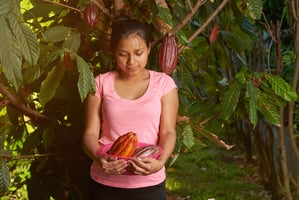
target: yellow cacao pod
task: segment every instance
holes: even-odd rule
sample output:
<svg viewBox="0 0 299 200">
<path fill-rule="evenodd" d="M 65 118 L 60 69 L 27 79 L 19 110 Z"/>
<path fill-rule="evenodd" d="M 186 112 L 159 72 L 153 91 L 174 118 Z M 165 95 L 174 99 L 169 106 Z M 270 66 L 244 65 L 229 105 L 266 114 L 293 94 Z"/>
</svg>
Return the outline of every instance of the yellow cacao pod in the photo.
<svg viewBox="0 0 299 200">
<path fill-rule="evenodd" d="M 138 142 L 138 138 L 136 133 L 132 132 L 129 132 L 117 138 L 115 142 L 113 143 L 111 147 L 106 153 L 114 156 L 125 157 L 131 157 L 134 153 L 136 149 Z"/>
</svg>

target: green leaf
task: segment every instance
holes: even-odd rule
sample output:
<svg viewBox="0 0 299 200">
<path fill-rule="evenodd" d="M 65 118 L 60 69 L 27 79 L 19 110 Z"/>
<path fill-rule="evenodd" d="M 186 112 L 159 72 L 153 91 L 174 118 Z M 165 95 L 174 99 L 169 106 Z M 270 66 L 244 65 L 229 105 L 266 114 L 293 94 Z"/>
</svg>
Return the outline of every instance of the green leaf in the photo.
<svg viewBox="0 0 299 200">
<path fill-rule="evenodd" d="M 236 75 L 237 76 L 235 76 L 239 83 L 241 84 L 245 84 L 246 80 L 246 75 L 248 72 L 247 68 L 243 67 L 242 67 Z"/>
<path fill-rule="evenodd" d="M 70 33 L 71 32 L 71 28 L 64 26 L 55 26 L 45 31 L 44 36 L 45 40 L 49 42 L 57 42 L 65 40 Z"/>
<path fill-rule="evenodd" d="M 237 83 L 239 82 L 236 82 L 231 85 L 230 85 L 228 90 L 224 95 L 223 102 L 222 100 L 221 107 L 221 114 L 224 120 L 228 120 L 233 114 L 236 108 L 239 98 L 241 90 L 241 86 Z"/>
<path fill-rule="evenodd" d="M 186 125 L 184 127 L 182 135 L 183 139 L 182 140 L 183 144 L 188 148 L 191 149 L 194 144 L 194 138 L 192 129 L 190 124 L 186 123 Z"/>
<path fill-rule="evenodd" d="M 0 196 L 4 196 L 5 193 L 9 190 L 10 184 L 10 179 L 9 168 L 6 163 L 5 163 L 3 159 L 0 158 Z"/>
<path fill-rule="evenodd" d="M 172 16 L 169 9 L 159 6 L 158 7 L 159 13 L 159 17 L 164 21 L 166 22 L 164 23 L 167 23 L 171 26 L 173 26 L 173 22 L 171 21 L 173 21 Z"/>
<path fill-rule="evenodd" d="M 14 86 L 17 90 L 19 88 L 21 84 L 23 79 L 21 69 L 22 59 L 20 51 L 18 48 L 16 40 L 13 36 L 4 17 L 0 17 L 0 33 L 1 37 L 0 54 L 0 62 L 3 68 L 3 73 L 4 71 L 5 76 Z"/>
<path fill-rule="evenodd" d="M 23 68 L 23 73 L 24 83 L 30 83 L 37 79 L 42 75 L 41 70 L 39 65 L 33 65 L 35 66 L 30 66 L 24 69 Z"/>
<path fill-rule="evenodd" d="M 266 94 L 265 94 L 258 90 L 257 101 L 257 107 L 265 119 L 267 121 L 271 124 L 278 126 L 280 126 L 280 114 L 278 110 L 278 107 L 273 104 L 272 99 L 269 99 Z"/>
<path fill-rule="evenodd" d="M 229 46 L 234 49 L 239 53 L 241 53 L 245 50 L 248 49 L 252 49 L 253 45 L 254 39 L 252 39 L 251 35 L 240 29 L 240 27 L 235 25 L 232 25 L 231 27 L 231 32 L 223 31 L 220 32 L 222 40 L 226 41 Z"/>
<path fill-rule="evenodd" d="M 63 44 L 62 49 L 67 49 L 73 52 L 77 52 L 79 48 L 81 40 L 80 35 L 79 33 L 74 33 L 76 32 L 69 34 L 65 40 Z"/>
<path fill-rule="evenodd" d="M 21 52 L 25 60 L 31 65 L 35 65 L 37 62 L 40 53 L 39 44 L 37 40 L 36 36 L 27 26 L 23 24 L 18 22 L 14 16 L 10 16 L 9 18 L 9 22 L 12 30 L 17 40 L 20 47 Z"/>
<path fill-rule="evenodd" d="M 77 56 L 77 66 L 79 73 L 78 88 L 81 100 L 83 102 L 86 97 L 89 94 L 87 93 L 93 92 L 95 91 L 95 87 L 94 78 L 93 74 L 90 69 L 88 63 L 86 63 L 84 59 L 79 56 Z"/>
<path fill-rule="evenodd" d="M 289 102 L 291 102 L 296 101 L 298 97 L 297 94 L 286 81 L 282 78 L 278 76 L 270 75 L 272 74 L 267 74 L 266 77 L 270 84 L 272 89 L 276 95 L 280 96 L 280 97 Z"/>
<path fill-rule="evenodd" d="M 261 18 L 263 10 L 263 1 L 261 0 L 248 0 L 247 4 L 248 6 L 248 12 L 251 17 L 255 20 L 259 20 Z"/>
<path fill-rule="evenodd" d="M 53 67 L 51 71 L 48 74 L 45 80 L 42 82 L 39 96 L 40 102 L 43 107 L 47 102 L 53 98 L 62 78 L 63 78 L 65 72 L 63 67 L 61 66 L 63 65 L 58 65 L 54 67 Z"/>
<path fill-rule="evenodd" d="M 0 16 L 7 14 L 13 7 L 13 1 L 11 0 L 0 0 Z"/>
<path fill-rule="evenodd" d="M 248 99 L 248 112 L 249 118 L 254 127 L 256 127 L 258 121 L 257 106 L 257 90 L 252 80 L 246 82 L 246 96 Z"/>
</svg>

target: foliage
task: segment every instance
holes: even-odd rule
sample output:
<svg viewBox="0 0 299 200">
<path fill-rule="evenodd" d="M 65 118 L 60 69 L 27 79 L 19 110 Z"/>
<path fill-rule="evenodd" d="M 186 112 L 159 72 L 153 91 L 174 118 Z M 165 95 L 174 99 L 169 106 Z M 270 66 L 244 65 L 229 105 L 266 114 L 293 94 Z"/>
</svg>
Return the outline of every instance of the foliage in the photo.
<svg viewBox="0 0 299 200">
<path fill-rule="evenodd" d="M 84 154 L 80 145 L 81 141 L 83 114 L 82 105 L 87 93 L 93 93 L 95 89 L 93 77 L 98 74 L 114 68 L 109 45 L 110 25 L 114 14 L 113 1 L 94 1 L 99 3 L 99 19 L 93 31 L 89 29 L 82 17 L 82 13 L 85 7 L 90 4 L 90 0 L 58 1 L 23 0 L 21 6 L 19 0 L 0 0 L 0 30 L 2 38 L 0 49 L 0 90 L 1 158 L 0 195 L 16 192 L 17 187 L 7 191 L 10 183 L 8 168 L 4 158 L 15 160 L 14 168 L 24 156 L 31 156 L 30 175 L 23 179 L 14 179 L 15 184 L 21 187 L 26 183 L 29 199 L 85 199 L 90 160 Z M 220 136 L 227 133 L 227 127 L 235 119 L 247 115 L 255 127 L 259 118 L 264 118 L 276 126 L 279 122 L 278 107 L 298 98 L 295 93 L 284 80 L 268 73 L 257 73 L 250 71 L 245 54 L 252 49 L 257 39 L 253 23 L 260 19 L 262 11 L 262 0 L 250 0 L 246 6 L 242 0 L 230 1 L 195 38 L 191 39 L 193 34 L 205 24 L 213 13 L 223 1 L 215 1 L 205 1 L 184 26 L 174 33 L 181 49 L 178 65 L 172 76 L 179 87 L 180 109 L 179 114 L 189 119 L 178 123 L 178 143 L 175 155 L 179 155 L 182 147 L 190 148 L 203 136 L 209 138 L 215 133 Z M 134 17 L 146 22 L 152 33 L 154 42 L 148 68 L 158 71 L 157 56 L 160 39 L 168 32 L 179 26 L 184 18 L 190 14 L 197 1 L 177 1 L 167 0 L 166 5 L 159 5 L 154 1 L 137 1 L 129 0 L 125 2 L 123 10 Z M 215 24 L 219 24 L 218 36 L 214 44 L 209 43 L 209 32 Z"/>
</svg>

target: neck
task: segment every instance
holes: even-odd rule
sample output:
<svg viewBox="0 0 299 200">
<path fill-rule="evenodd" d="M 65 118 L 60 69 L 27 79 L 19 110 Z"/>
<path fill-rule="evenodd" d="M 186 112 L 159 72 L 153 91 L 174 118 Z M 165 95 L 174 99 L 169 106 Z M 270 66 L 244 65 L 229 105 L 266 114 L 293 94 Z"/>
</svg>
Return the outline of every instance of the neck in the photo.
<svg viewBox="0 0 299 200">
<path fill-rule="evenodd" d="M 123 80 L 128 81 L 133 81 L 140 80 L 144 79 L 148 77 L 148 72 L 149 74 L 148 70 L 145 69 L 136 74 L 132 75 L 124 73 L 123 73 L 120 71 L 118 71 L 118 77 Z"/>
</svg>

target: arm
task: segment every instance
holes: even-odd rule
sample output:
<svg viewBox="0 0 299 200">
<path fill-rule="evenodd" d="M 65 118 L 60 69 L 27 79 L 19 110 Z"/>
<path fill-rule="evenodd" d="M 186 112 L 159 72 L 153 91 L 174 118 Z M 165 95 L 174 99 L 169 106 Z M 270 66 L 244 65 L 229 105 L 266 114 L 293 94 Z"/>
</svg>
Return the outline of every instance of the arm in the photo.
<svg viewBox="0 0 299 200">
<path fill-rule="evenodd" d="M 161 156 L 157 160 L 153 158 L 133 158 L 130 162 L 131 166 L 136 174 L 142 174 L 144 175 L 153 173 L 159 171 L 165 164 L 172 152 L 175 146 L 176 140 L 176 121 L 178 109 L 178 94 L 177 89 L 173 89 L 164 96 L 161 101 L 162 105 L 161 116 L 160 120 L 159 141 L 159 147 L 163 148 L 163 152 Z"/>
<path fill-rule="evenodd" d="M 100 146 L 98 141 L 100 136 L 101 120 L 101 100 L 95 96 L 89 95 L 85 102 L 85 129 L 83 135 L 83 148 L 86 154 L 101 167 L 104 173 L 108 175 L 115 174 L 120 174 L 124 172 L 127 166 L 127 161 L 123 160 L 107 160 L 103 157 L 97 156 L 97 152 Z"/>
<path fill-rule="evenodd" d="M 178 102 L 178 93 L 177 89 L 173 89 L 165 95 L 162 99 L 162 109 L 160 123 L 160 131 L 159 146 L 163 149 L 163 153 L 159 158 L 158 160 L 162 162 L 164 166 L 167 160 L 170 156 L 174 149 L 176 141 L 176 121 L 179 103 Z"/>
<path fill-rule="evenodd" d="M 83 135 L 83 148 L 86 153 L 92 160 L 96 160 L 97 158 L 97 152 L 99 148 L 99 144 L 98 142 L 100 131 L 100 125 L 101 127 L 100 120 L 101 122 L 100 114 L 101 100 L 95 96 L 90 95 L 86 98 L 85 103 L 85 129 Z"/>
</svg>

